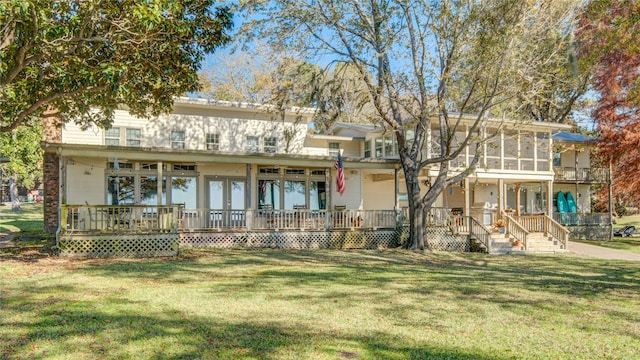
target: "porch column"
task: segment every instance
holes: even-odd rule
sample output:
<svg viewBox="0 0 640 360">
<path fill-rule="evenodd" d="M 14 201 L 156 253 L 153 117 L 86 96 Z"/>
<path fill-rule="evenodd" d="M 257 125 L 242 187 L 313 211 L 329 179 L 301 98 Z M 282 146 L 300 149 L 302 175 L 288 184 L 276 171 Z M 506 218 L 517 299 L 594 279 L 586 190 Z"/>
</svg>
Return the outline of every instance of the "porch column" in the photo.
<svg viewBox="0 0 640 360">
<path fill-rule="evenodd" d="M 515 193 L 516 199 L 515 197 L 516 203 L 516 216 L 520 216 L 521 215 L 520 210 L 520 191 L 521 185 L 520 183 L 516 183 L 515 188 Z"/>
<path fill-rule="evenodd" d="M 466 216 L 470 216 L 470 188 L 470 182 L 468 178 L 465 178 L 464 181 L 464 190 L 463 188 L 464 194 L 464 199 L 465 203 L 464 210 L 464 215 Z"/>
<path fill-rule="evenodd" d="M 246 164 L 246 177 L 245 200 L 245 205 L 246 227 L 249 231 L 252 227 L 253 212 L 252 211 L 252 197 L 251 195 L 254 190 L 253 189 L 251 180 L 252 178 L 251 174 L 252 172 L 252 164 Z"/>
<path fill-rule="evenodd" d="M 331 210 L 333 205 L 332 203 L 333 195 L 331 181 L 331 168 L 326 168 L 325 175 L 325 186 L 326 196 L 325 201 L 326 199 L 325 206 L 325 230 L 329 230 L 331 226 L 330 224 L 331 218 Z"/>
<path fill-rule="evenodd" d="M 158 175 L 157 180 L 157 205 L 159 206 L 163 205 L 162 202 L 162 196 L 163 192 L 162 192 L 165 185 L 162 179 L 163 179 L 163 165 L 162 161 L 158 161 L 157 164 L 157 171 Z"/>
<path fill-rule="evenodd" d="M 504 193 L 505 195 L 504 187 L 505 189 L 504 180 L 502 179 L 498 179 L 498 195 L 497 193 L 498 199 L 497 198 L 498 208 L 498 216 L 501 216 L 503 211 L 505 210 L 505 198 Z"/>
<path fill-rule="evenodd" d="M 395 193 L 394 198 L 394 210 L 398 211 L 400 208 L 399 200 L 400 184 L 400 178 L 399 171 L 396 167 L 394 170 Z"/>
<path fill-rule="evenodd" d="M 546 195 L 547 201 L 547 215 L 553 218 L 553 181 L 547 181 L 547 197 Z"/>
</svg>

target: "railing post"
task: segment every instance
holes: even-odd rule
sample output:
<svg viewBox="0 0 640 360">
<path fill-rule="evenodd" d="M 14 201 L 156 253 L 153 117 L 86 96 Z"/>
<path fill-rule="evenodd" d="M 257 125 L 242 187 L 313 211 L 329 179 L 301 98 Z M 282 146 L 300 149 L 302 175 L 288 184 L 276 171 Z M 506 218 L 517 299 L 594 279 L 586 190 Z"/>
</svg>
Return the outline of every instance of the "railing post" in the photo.
<svg viewBox="0 0 640 360">
<path fill-rule="evenodd" d="M 68 209 L 66 204 L 62 204 L 64 205 L 61 205 L 61 223 L 60 228 L 64 230 L 62 231 L 66 231 L 67 229 L 68 213 Z"/>
<path fill-rule="evenodd" d="M 245 209 L 245 217 L 246 221 L 245 222 L 246 230 L 250 230 L 252 229 L 253 215 L 254 213 L 252 209 Z"/>
</svg>

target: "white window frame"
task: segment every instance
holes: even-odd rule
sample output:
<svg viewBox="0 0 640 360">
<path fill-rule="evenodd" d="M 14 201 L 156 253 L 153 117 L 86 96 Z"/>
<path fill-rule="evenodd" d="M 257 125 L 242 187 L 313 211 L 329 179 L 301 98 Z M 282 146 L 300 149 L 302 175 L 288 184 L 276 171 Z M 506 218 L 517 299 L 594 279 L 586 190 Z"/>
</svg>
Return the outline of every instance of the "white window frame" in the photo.
<svg viewBox="0 0 640 360">
<path fill-rule="evenodd" d="M 171 133 L 171 148 L 174 149 L 185 149 L 185 143 L 186 135 L 184 130 L 172 130 Z M 180 140 L 176 140 L 174 139 L 174 135 L 178 135 L 176 134 L 182 134 L 182 139 Z"/>
<path fill-rule="evenodd" d="M 276 153 L 277 147 L 277 138 L 275 137 L 265 137 L 264 140 L 264 152 L 267 153 Z M 274 143 L 272 145 L 270 144 L 268 145 L 269 141 L 270 142 Z"/>
<path fill-rule="evenodd" d="M 245 150 L 248 152 L 259 152 L 259 137 L 257 136 L 246 136 Z"/>
<path fill-rule="evenodd" d="M 219 136 L 220 138 L 219 133 L 207 133 L 206 136 L 206 149 L 209 150 L 219 150 Z"/>
<path fill-rule="evenodd" d="M 104 143 L 105 145 L 114 146 L 120 146 L 120 137 L 121 139 L 120 131 L 120 127 L 112 127 L 112 128 L 104 130 Z M 117 130 L 117 137 L 113 134 L 109 134 L 109 131 L 116 132 Z M 116 142 L 114 143 L 108 143 L 110 142 Z"/>
<path fill-rule="evenodd" d="M 141 129 L 139 128 L 126 128 L 125 131 L 125 142 L 126 146 L 135 147 L 140 147 L 141 145 L 141 140 L 142 136 Z M 130 137 L 131 132 L 133 131 L 137 131 L 137 137 Z"/>
</svg>

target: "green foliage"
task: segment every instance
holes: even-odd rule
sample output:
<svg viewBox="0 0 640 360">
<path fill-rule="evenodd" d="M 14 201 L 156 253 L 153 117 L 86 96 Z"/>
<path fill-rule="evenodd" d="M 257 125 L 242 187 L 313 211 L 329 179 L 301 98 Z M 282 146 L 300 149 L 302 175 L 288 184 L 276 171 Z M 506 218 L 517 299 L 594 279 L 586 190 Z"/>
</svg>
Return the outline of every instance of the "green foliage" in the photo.
<svg viewBox="0 0 640 360">
<path fill-rule="evenodd" d="M 214 7 L 214 0 L 190 0 L 177 2 L 169 0 L 122 0 L 69 1 L 47 0 L 8 0 L 0 3 L 0 131 L 8 131 L 22 124 L 35 124 L 47 107 L 63 119 L 73 119 L 84 127 L 93 122 L 107 128 L 112 120 L 114 108 L 124 103 L 133 115 L 148 117 L 169 111 L 173 103 L 172 97 L 198 90 L 197 72 L 204 56 L 229 41 L 228 32 L 232 25 L 231 15 L 226 7 Z M 101 111 L 90 111 L 95 108 Z"/>
<path fill-rule="evenodd" d="M 10 162 L 0 165 L 2 167 L 5 181 L 8 175 L 16 175 L 18 183 L 29 189 L 33 189 L 38 187 L 42 180 L 42 151 L 40 147 L 40 142 L 42 138 L 42 125 L 39 123 L 35 123 L 29 127 L 23 126 L 8 132 L 0 133 L 0 153 L 5 157 L 9 158 Z"/>
</svg>

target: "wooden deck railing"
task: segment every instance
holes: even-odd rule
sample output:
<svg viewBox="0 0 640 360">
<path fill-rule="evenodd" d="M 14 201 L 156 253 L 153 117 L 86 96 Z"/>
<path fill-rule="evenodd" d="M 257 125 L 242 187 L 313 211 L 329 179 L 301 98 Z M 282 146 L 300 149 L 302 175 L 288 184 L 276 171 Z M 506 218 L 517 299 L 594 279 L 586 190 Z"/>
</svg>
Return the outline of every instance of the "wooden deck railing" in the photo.
<svg viewBox="0 0 640 360">
<path fill-rule="evenodd" d="M 586 168 L 564 167 L 554 167 L 554 172 L 555 174 L 554 179 L 557 181 L 577 181 L 588 182 L 605 183 L 609 181 L 609 172 L 607 168 Z"/>
<path fill-rule="evenodd" d="M 546 215 L 532 215 L 530 216 L 517 216 L 513 218 L 521 224 L 524 228 L 530 232 L 542 232 L 546 235 L 552 236 L 563 244 L 563 248 L 567 249 L 570 231 L 552 218 Z"/>
<path fill-rule="evenodd" d="M 570 231 L 563 226 L 552 218 L 544 214 L 545 222 L 545 233 L 549 234 L 558 240 L 563 244 L 563 249 L 568 250 L 569 235 Z"/>
<path fill-rule="evenodd" d="M 175 205 L 171 206 L 156 206 L 134 205 L 120 206 L 98 205 L 61 205 L 61 230 L 65 232 L 140 232 L 147 231 L 164 232 L 175 231 L 177 228 L 177 222 L 179 210 L 179 206 Z"/>
<path fill-rule="evenodd" d="M 469 233 L 474 236 L 486 247 L 487 253 L 491 253 L 491 231 L 487 227 L 482 224 L 476 219 L 470 216 L 466 216 L 469 226 Z"/>
<path fill-rule="evenodd" d="M 515 219 L 511 216 L 508 215 L 504 216 L 506 222 L 506 228 L 507 233 L 517 240 L 521 240 L 524 246 L 524 250 L 527 250 L 527 238 L 530 233 L 531 232 Z"/>
<path fill-rule="evenodd" d="M 233 210 L 203 209 L 185 209 L 178 206 L 140 206 L 136 205 L 120 206 L 94 205 L 62 205 L 61 230 L 65 232 L 128 232 L 180 230 L 184 231 L 241 229 L 246 230 L 318 230 L 341 229 L 394 229 L 398 226 L 399 216 L 395 210 L 309 210 L 305 209 L 289 210 L 266 210 L 244 209 Z"/>
</svg>

